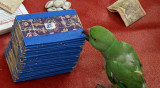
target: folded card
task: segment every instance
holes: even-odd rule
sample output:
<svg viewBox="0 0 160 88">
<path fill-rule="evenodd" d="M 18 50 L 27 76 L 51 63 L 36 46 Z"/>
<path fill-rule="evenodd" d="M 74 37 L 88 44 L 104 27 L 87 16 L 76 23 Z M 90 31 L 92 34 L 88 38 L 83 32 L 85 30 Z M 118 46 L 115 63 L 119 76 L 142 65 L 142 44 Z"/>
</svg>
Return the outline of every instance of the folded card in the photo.
<svg viewBox="0 0 160 88">
<path fill-rule="evenodd" d="M 12 14 L 22 3 L 24 0 L 0 0 L 0 8 L 1 8 Z"/>
</svg>

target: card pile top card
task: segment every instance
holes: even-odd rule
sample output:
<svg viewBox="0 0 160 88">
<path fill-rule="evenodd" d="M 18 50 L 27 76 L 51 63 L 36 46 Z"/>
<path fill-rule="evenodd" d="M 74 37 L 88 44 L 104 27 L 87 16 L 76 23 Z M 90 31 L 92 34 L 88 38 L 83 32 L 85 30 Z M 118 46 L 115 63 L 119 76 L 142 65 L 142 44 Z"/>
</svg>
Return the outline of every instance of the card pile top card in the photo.
<svg viewBox="0 0 160 88">
<path fill-rule="evenodd" d="M 85 39 L 85 34 L 83 34 L 83 28 L 78 16 L 75 10 L 67 10 L 63 11 L 60 11 L 41 13 L 22 15 L 17 16 L 13 26 L 12 29 L 11 36 L 11 40 L 7 48 L 6 49 L 5 54 L 6 60 L 8 65 L 14 82 L 17 82 L 29 80 L 56 75 L 64 73 L 71 72 L 76 65 L 79 59 Z"/>
</svg>

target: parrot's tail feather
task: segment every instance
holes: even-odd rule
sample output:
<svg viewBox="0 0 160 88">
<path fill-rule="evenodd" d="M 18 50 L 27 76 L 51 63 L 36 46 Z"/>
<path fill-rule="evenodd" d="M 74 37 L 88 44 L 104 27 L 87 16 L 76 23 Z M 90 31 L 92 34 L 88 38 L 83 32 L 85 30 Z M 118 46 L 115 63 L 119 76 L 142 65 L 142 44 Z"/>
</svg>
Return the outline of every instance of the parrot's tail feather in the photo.
<svg viewBox="0 0 160 88">
<path fill-rule="evenodd" d="M 98 84 L 97 84 L 96 88 L 114 88 L 112 87 L 106 87 L 102 85 Z"/>
</svg>

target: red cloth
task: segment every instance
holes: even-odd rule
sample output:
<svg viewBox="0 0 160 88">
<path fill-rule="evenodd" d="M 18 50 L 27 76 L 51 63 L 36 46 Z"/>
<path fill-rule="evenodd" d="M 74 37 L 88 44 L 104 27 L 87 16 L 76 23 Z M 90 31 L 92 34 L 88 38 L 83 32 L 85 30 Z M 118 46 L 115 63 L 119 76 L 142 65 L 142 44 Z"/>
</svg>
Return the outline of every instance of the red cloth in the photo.
<svg viewBox="0 0 160 88">
<path fill-rule="evenodd" d="M 112 13 L 107 10 L 106 7 L 110 5 L 117 0 L 68 0 L 72 2 L 72 8 L 76 9 L 85 30 L 95 25 L 99 25 L 103 26 L 107 28 L 114 33 L 117 38 L 121 41 L 125 41 L 131 44 L 134 48 L 138 55 L 143 66 L 144 77 L 146 80 L 148 88 L 160 88 L 160 52 L 160 16 L 160 0 L 140 0 L 141 3 L 145 11 L 146 11 L 147 15 L 132 25 L 126 28 L 122 20 L 118 14 Z M 111 86 L 111 84 L 108 79 L 105 73 L 103 66 L 103 58 L 101 54 L 96 50 L 86 41 L 83 50 L 82 54 L 78 63 L 77 66 L 72 73 L 69 73 L 40 79 L 29 81 L 17 83 L 13 83 L 11 77 L 7 64 L 4 57 L 4 51 L 8 44 L 10 40 L 10 33 L 3 35 L 0 36 L 0 88 L 94 88 L 98 84 L 102 84 L 106 86 Z M 49 0 L 25 0 L 23 3 L 26 7 L 29 12 L 30 13 L 45 12 L 46 10 L 44 7 L 45 3 Z"/>
</svg>

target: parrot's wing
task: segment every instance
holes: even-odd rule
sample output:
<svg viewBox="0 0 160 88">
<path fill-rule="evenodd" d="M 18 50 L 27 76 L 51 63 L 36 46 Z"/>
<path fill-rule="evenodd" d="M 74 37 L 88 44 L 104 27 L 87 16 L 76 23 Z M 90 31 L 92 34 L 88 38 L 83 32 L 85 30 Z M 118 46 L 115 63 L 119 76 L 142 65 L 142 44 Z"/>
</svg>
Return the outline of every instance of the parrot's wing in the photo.
<svg viewBox="0 0 160 88">
<path fill-rule="evenodd" d="M 116 78 L 112 72 L 108 67 L 106 71 L 108 78 L 113 85 L 117 85 L 121 88 L 127 88 L 127 86 L 123 83 L 116 79 Z"/>
<path fill-rule="evenodd" d="M 124 42 L 121 42 L 121 46 L 120 48 L 124 51 L 121 51 L 119 56 L 118 57 L 109 59 L 106 64 L 106 68 L 107 72 L 106 70 L 109 79 L 110 79 L 112 83 L 116 83 L 118 85 L 122 88 L 142 88 L 143 84 L 145 83 L 143 77 L 142 69 L 141 64 L 138 57 L 136 53 L 132 47 L 132 46 Z"/>
<path fill-rule="evenodd" d="M 129 47 L 124 49 L 126 52 L 126 53 L 130 53 L 129 52 L 134 54 L 134 59 L 139 62 L 136 64 L 141 66 L 139 67 L 142 67 L 142 63 L 141 65 L 139 58 L 137 54 L 131 45 L 123 41 L 121 42 L 124 48 L 125 47 Z"/>
</svg>

